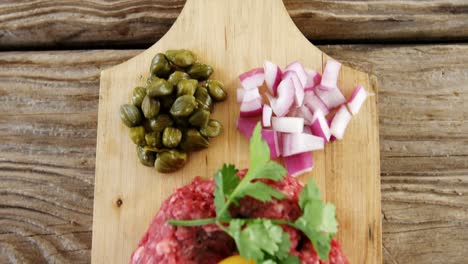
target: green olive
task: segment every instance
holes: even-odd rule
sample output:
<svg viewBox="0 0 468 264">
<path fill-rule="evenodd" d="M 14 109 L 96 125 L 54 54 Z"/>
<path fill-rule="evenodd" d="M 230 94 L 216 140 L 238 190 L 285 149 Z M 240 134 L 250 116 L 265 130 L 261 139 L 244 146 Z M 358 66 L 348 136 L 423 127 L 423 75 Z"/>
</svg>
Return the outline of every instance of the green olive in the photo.
<svg viewBox="0 0 468 264">
<path fill-rule="evenodd" d="M 169 151 L 162 152 L 158 154 L 154 165 L 157 171 L 162 173 L 166 173 L 173 172 L 183 167 L 187 161 L 187 154 L 185 153 L 174 150 L 167 150 Z"/>
<path fill-rule="evenodd" d="M 147 88 L 146 86 L 147 92 L 147 96 L 154 97 L 158 97 L 162 96 L 169 95 L 173 92 L 174 89 L 172 85 L 167 81 L 163 79 L 156 77 L 150 77 L 147 81 Z"/>
<path fill-rule="evenodd" d="M 192 129 L 187 130 L 184 134 L 180 147 L 183 150 L 187 152 L 196 151 L 208 147 L 209 143 L 208 139 L 202 136 L 198 130 L 192 128 Z"/>
<path fill-rule="evenodd" d="M 161 137 L 161 133 L 157 132 L 150 132 L 145 135 L 145 141 L 147 146 L 151 147 L 158 148 L 162 147 Z"/>
<path fill-rule="evenodd" d="M 172 127 L 168 127 L 166 128 L 165 128 L 163 133 L 162 140 L 163 145 L 168 148 L 173 148 L 177 147 L 180 142 L 182 137 L 182 133 L 179 129 Z"/>
<path fill-rule="evenodd" d="M 175 71 L 168 77 L 167 81 L 173 85 L 173 86 L 177 86 L 180 81 L 186 79 L 190 79 L 190 75 L 184 72 L 180 71 Z"/>
<path fill-rule="evenodd" d="M 194 96 L 188 95 L 185 95 L 178 97 L 173 104 L 170 110 L 170 113 L 174 116 L 181 117 L 189 116 L 197 107 L 197 102 Z"/>
<path fill-rule="evenodd" d="M 207 88 L 206 88 L 202 86 L 198 86 L 194 96 L 195 96 L 199 106 L 202 108 L 211 112 L 213 109 L 213 102 L 208 92 Z"/>
<path fill-rule="evenodd" d="M 223 129 L 223 128 L 222 124 L 218 121 L 213 119 L 210 119 L 207 126 L 203 127 L 200 129 L 200 133 L 204 136 L 212 138 L 213 137 L 215 137 L 222 133 Z"/>
<path fill-rule="evenodd" d="M 150 71 L 154 76 L 161 77 L 166 77 L 170 74 L 171 70 L 171 67 L 169 62 L 164 54 L 160 53 L 157 53 L 153 58 L 150 67 Z"/>
<path fill-rule="evenodd" d="M 141 106 L 142 111 L 145 118 L 149 119 L 157 116 L 160 110 L 160 105 L 159 101 L 148 96 L 145 96 Z"/>
<path fill-rule="evenodd" d="M 189 121 L 190 124 L 197 127 L 204 127 L 208 125 L 208 123 L 210 116 L 210 112 L 204 109 L 198 109 L 190 116 Z"/>
<path fill-rule="evenodd" d="M 182 67 L 187 67 L 191 65 L 196 62 L 196 57 L 194 53 L 189 50 L 181 49 L 179 50 L 167 50 L 165 54 L 168 60 L 170 61 L 177 66 Z"/>
<path fill-rule="evenodd" d="M 216 80 L 208 80 L 207 82 L 207 86 L 209 94 L 215 101 L 222 101 L 226 99 L 227 95 L 226 91 L 224 89 L 224 85 L 220 82 Z"/>
<path fill-rule="evenodd" d="M 181 80 L 177 85 L 177 96 L 186 95 L 191 95 L 193 96 L 197 88 L 198 82 L 197 80 L 193 79 L 189 79 L 187 80 Z"/>
<path fill-rule="evenodd" d="M 143 87 L 135 87 L 132 94 L 132 104 L 138 107 L 140 107 L 146 95 L 146 89 Z"/>
<path fill-rule="evenodd" d="M 169 115 L 165 114 L 160 114 L 155 118 L 149 119 L 149 126 L 151 131 L 158 132 L 162 132 L 165 128 L 173 125 L 173 121 Z"/>
<path fill-rule="evenodd" d="M 130 137 L 134 143 L 138 145 L 142 145 L 142 146 L 146 144 L 145 137 L 145 130 L 143 126 L 139 126 L 135 127 L 131 127 L 130 130 Z"/>
<path fill-rule="evenodd" d="M 143 165 L 151 167 L 154 166 L 156 157 L 156 155 L 154 152 L 148 151 L 145 147 L 139 146 L 137 146 L 137 155 L 140 161 Z"/>
<path fill-rule="evenodd" d="M 210 66 L 206 64 L 198 63 L 194 63 L 187 71 L 187 73 L 193 78 L 199 80 L 206 80 L 210 77 L 213 72 L 213 68 Z"/>
<path fill-rule="evenodd" d="M 120 107 L 120 117 L 122 121 L 125 125 L 129 127 L 133 127 L 137 125 L 139 125 L 142 120 L 142 114 L 141 114 L 139 109 L 135 106 L 130 104 L 125 104 Z"/>
</svg>

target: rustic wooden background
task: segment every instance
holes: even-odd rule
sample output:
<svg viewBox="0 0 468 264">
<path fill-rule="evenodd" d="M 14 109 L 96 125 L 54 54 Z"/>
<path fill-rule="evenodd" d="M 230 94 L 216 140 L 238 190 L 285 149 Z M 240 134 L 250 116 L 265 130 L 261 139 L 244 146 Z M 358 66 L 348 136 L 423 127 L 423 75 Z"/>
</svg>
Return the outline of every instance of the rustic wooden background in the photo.
<svg viewBox="0 0 468 264">
<path fill-rule="evenodd" d="M 55 0 L 0 0 L 0 263 L 88 263 L 90 259 L 99 73 L 103 69 L 129 59 L 158 40 L 169 28 L 181 10 L 185 1 L 153 0 Z M 468 72 L 468 0 L 401 0 L 397 1 L 333 0 L 284 0 L 287 9 L 301 31 L 324 51 L 347 64 L 378 76 L 380 91 L 379 97 L 382 185 L 383 251 L 384 263 L 468 263 L 468 139 Z"/>
</svg>

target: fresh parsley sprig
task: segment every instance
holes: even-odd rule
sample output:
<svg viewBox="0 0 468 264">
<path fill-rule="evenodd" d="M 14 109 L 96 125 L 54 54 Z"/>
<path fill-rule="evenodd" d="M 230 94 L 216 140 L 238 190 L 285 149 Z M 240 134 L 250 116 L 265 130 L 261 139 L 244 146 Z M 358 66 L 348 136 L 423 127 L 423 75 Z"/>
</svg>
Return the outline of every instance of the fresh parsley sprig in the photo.
<svg viewBox="0 0 468 264">
<path fill-rule="evenodd" d="M 229 210 L 232 204 L 238 205 L 240 199 L 249 196 L 260 201 L 267 202 L 274 198 L 283 200 L 284 194 L 270 186 L 258 180 L 265 179 L 276 181 L 282 180 L 286 174 L 284 167 L 270 160 L 270 151 L 268 145 L 261 137 L 261 126 L 257 123 L 250 141 L 249 156 L 250 166 L 245 176 L 241 180 L 237 175 L 238 171 L 234 165 L 224 165 L 214 176 L 215 185 L 214 196 L 214 201 L 216 209 L 216 218 L 189 220 L 168 220 L 170 224 L 177 226 L 197 226 L 215 223 L 233 238 L 242 257 L 253 260 L 258 264 L 271 264 L 275 263 L 294 264 L 299 263 L 299 259 L 293 255 L 289 254 L 290 242 L 289 234 L 282 229 L 281 225 L 288 225 L 302 231 L 312 243 L 320 259 L 327 260 L 331 247 L 331 239 L 337 231 L 336 210 L 334 205 L 330 203 L 326 204 L 320 199 L 320 191 L 311 179 L 301 192 L 299 199 L 299 205 L 303 213 L 295 222 L 283 220 L 258 218 L 260 219 L 236 219 L 231 216 Z"/>
</svg>

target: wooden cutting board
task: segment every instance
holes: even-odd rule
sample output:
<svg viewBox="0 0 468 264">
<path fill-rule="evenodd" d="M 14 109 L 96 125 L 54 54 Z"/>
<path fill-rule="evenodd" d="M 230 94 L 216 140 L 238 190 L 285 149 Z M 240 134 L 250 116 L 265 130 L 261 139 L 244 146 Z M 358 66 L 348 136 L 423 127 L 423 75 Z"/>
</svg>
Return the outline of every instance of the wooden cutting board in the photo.
<svg viewBox="0 0 468 264">
<path fill-rule="evenodd" d="M 131 254 L 162 202 L 177 188 L 188 183 L 197 175 L 209 178 L 226 162 L 233 163 L 242 169 L 248 166 L 248 142 L 236 131 L 236 120 L 239 110 L 236 100 L 236 90 L 240 85 L 237 76 L 246 70 L 263 65 L 265 58 L 283 66 L 295 60 L 299 60 L 308 67 L 321 71 L 328 57 L 309 42 L 295 26 L 280 0 L 252 0 L 248 1 L 230 0 L 188 0 L 177 20 L 168 33 L 149 49 L 128 61 L 102 72 L 101 77 L 97 143 L 92 254 L 92 263 L 128 263 Z M 129 138 L 129 129 L 122 124 L 118 115 L 120 105 L 128 102 L 132 89 L 145 83 L 151 59 L 159 51 L 184 48 L 194 51 L 202 61 L 213 66 L 215 70 L 213 78 L 222 80 L 230 93 L 227 102 L 217 104 L 213 116 L 224 124 L 224 134 L 214 139 L 208 149 L 190 155 L 188 164 L 180 171 L 170 174 L 159 174 L 154 169 L 139 165 L 134 145 Z M 378 117 L 376 103 L 377 99 L 375 95 L 367 100 L 359 114 L 353 118 L 346 132 L 344 140 L 327 145 L 325 150 L 314 153 L 315 167 L 312 173 L 302 176 L 301 181 L 313 176 L 319 186 L 325 199 L 336 204 L 339 223 L 338 238 L 351 263 L 381 263 L 381 215 Z M 371 83 L 367 74 L 343 66 L 338 84 L 348 98 L 356 84 L 361 84 L 377 95 L 377 88 Z M 309 25 L 316 28 L 321 25 Z"/>
</svg>

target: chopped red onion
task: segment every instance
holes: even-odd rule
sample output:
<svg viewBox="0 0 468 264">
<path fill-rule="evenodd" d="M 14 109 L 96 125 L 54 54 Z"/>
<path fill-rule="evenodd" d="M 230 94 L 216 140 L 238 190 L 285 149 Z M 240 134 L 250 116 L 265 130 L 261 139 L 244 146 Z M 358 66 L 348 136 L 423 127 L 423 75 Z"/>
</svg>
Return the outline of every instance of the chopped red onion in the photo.
<svg viewBox="0 0 468 264">
<path fill-rule="evenodd" d="M 259 122 L 257 118 L 249 118 L 239 117 L 237 120 L 237 128 L 241 134 L 245 136 L 248 139 L 250 139 L 253 133 L 255 127 L 258 122 Z"/>
<path fill-rule="evenodd" d="M 262 123 L 263 127 L 269 127 L 271 126 L 272 110 L 270 106 L 265 104 L 263 107 L 262 116 Z"/>
<path fill-rule="evenodd" d="M 308 107 L 311 111 L 314 114 L 317 109 L 320 109 L 325 115 L 329 113 L 329 109 L 328 108 L 318 96 L 316 96 L 314 92 L 310 91 L 306 92 L 305 91 L 304 101 L 304 105 Z"/>
<path fill-rule="evenodd" d="M 318 110 L 314 113 L 312 121 L 312 125 L 310 126 L 312 134 L 323 138 L 326 143 L 330 140 L 331 134 L 329 126 L 326 118 L 322 111 L 320 109 L 316 109 Z"/>
<path fill-rule="evenodd" d="M 284 79 L 286 80 L 282 80 L 278 86 L 278 97 L 276 98 L 269 96 L 268 97 L 270 101 L 270 105 L 272 109 L 276 116 L 280 116 L 278 117 L 284 116 L 288 113 L 291 106 L 293 104 L 295 95 L 294 90 L 294 85 L 291 79 Z"/>
<path fill-rule="evenodd" d="M 275 96 L 277 95 L 277 87 L 280 83 L 282 74 L 281 70 L 279 66 L 269 61 L 265 61 L 264 64 L 264 69 L 265 81 L 272 95 Z"/>
<path fill-rule="evenodd" d="M 270 151 L 270 158 L 273 159 L 277 158 L 277 157 L 281 156 L 278 139 L 278 134 L 276 131 L 269 129 L 262 129 L 261 134 L 262 134 L 262 138 L 266 141 L 269 147 Z"/>
<path fill-rule="evenodd" d="M 285 71 L 292 71 L 296 73 L 302 86 L 303 87 L 304 87 L 307 81 L 307 75 L 303 66 L 300 62 L 296 61 L 291 63 L 285 68 Z"/>
<path fill-rule="evenodd" d="M 336 113 L 331 122 L 330 129 L 331 134 L 337 139 L 340 140 L 342 139 L 347 126 L 352 117 L 345 105 L 342 105 Z"/>
<path fill-rule="evenodd" d="M 284 158 L 284 163 L 289 175 L 295 177 L 312 170 L 314 166 L 313 156 L 312 152 L 303 152 L 305 153 L 301 153 L 285 157 Z"/>
<path fill-rule="evenodd" d="M 271 118 L 272 124 L 272 129 L 278 132 L 289 133 L 302 133 L 304 124 L 304 120 L 303 118 L 293 117 L 273 117 Z"/>
<path fill-rule="evenodd" d="M 316 150 L 324 149 L 324 142 L 323 138 L 308 134 L 304 133 L 286 133 L 282 135 L 282 156 L 285 157 L 300 153 L 308 152 Z"/>
<path fill-rule="evenodd" d="M 239 78 L 243 87 L 243 88 L 248 90 L 257 88 L 263 84 L 265 78 L 264 77 L 264 69 L 262 68 L 256 68 L 251 70 L 240 75 Z"/>
<path fill-rule="evenodd" d="M 347 104 L 349 111 L 354 115 L 358 113 L 362 105 L 365 101 L 367 99 L 368 95 L 367 91 L 365 90 L 363 86 L 359 85 L 354 90 Z"/>
<path fill-rule="evenodd" d="M 304 96 L 304 90 L 302 85 L 296 73 L 297 72 L 289 71 L 285 71 L 282 77 L 283 81 L 284 80 L 289 78 L 293 81 L 294 89 L 295 98 L 294 96 L 296 108 L 297 107 L 299 107 L 303 104 Z"/>
</svg>

